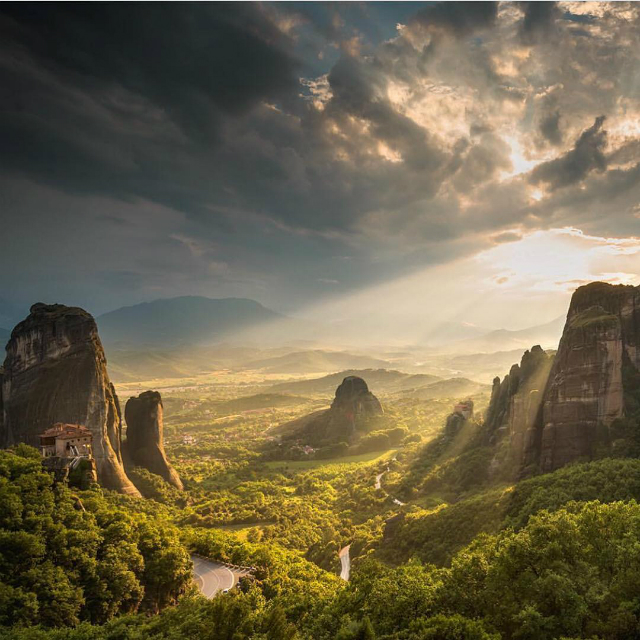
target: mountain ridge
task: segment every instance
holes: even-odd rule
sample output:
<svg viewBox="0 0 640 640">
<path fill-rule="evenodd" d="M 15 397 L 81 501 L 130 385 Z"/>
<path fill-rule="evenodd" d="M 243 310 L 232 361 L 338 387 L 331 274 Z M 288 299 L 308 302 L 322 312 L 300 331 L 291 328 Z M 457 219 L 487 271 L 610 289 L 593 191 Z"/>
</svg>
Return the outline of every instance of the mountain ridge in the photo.
<svg viewBox="0 0 640 640">
<path fill-rule="evenodd" d="M 163 345 L 179 345 L 215 343 L 236 332 L 265 323 L 285 319 L 283 315 L 269 309 L 257 301 L 246 298 L 210 298 L 203 296 L 180 296 L 171 298 L 163 298 L 148 302 L 122 307 L 98 316 L 97 321 L 103 341 L 110 344 Z"/>
</svg>

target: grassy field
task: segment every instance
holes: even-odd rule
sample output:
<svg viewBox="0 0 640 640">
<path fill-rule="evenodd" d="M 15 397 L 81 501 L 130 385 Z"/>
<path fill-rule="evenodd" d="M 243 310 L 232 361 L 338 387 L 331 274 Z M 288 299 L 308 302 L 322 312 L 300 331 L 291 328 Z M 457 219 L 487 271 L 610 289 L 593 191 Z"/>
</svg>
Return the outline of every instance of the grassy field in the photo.
<svg viewBox="0 0 640 640">
<path fill-rule="evenodd" d="M 280 469 L 303 470 L 335 465 L 340 466 L 361 463 L 370 463 L 391 458 L 397 453 L 398 449 L 394 448 L 383 451 L 373 452 L 358 455 L 324 459 L 320 460 L 279 461 L 266 462 L 266 466 L 273 469 Z"/>
</svg>

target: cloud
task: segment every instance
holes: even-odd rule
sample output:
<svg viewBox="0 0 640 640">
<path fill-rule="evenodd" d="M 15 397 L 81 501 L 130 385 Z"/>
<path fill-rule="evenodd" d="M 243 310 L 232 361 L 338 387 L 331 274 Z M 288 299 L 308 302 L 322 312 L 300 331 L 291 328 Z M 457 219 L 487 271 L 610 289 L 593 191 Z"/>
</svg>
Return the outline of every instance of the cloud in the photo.
<svg viewBox="0 0 640 640">
<path fill-rule="evenodd" d="M 543 116 L 540 123 L 540 132 L 545 139 L 550 143 L 554 145 L 559 145 L 562 141 L 562 134 L 560 128 L 560 114 L 559 109 Z"/>
<path fill-rule="evenodd" d="M 234 114 L 248 110 L 260 100 L 278 97 L 283 91 L 296 89 L 296 62 L 290 53 L 285 33 L 269 20 L 258 5 L 178 5 L 163 4 L 152 7 L 93 5 L 60 5 L 52 3 L 28 7 L 18 4 L 3 6 L 3 21 L 10 26 L 4 33 L 4 44 L 16 52 L 22 49 L 50 71 L 73 76 L 78 85 L 88 87 L 101 82 L 103 91 L 110 85 L 119 85 L 168 111 L 184 130 L 194 135 L 214 135 L 219 112 Z"/>
<path fill-rule="evenodd" d="M 530 176 L 530 182 L 534 184 L 544 183 L 552 190 L 571 185 L 584 179 L 592 171 L 602 172 L 606 170 L 607 160 L 604 151 L 607 140 L 607 132 L 602 127 L 606 117 L 603 115 L 596 118 L 593 125 L 581 133 L 573 148 L 562 156 L 539 165 L 533 170 Z"/>
<path fill-rule="evenodd" d="M 419 11 L 413 19 L 413 23 L 418 24 L 426 28 L 446 31 L 458 37 L 467 35 L 477 30 L 490 27 L 496 18 L 498 2 L 438 2 Z"/>
<path fill-rule="evenodd" d="M 208 172 L 216 149 L 224 145 L 230 122 L 245 116 L 265 101 L 287 100 L 297 94 L 297 64 L 288 37 L 255 5 L 158 5 L 146 8 L 115 5 L 75 5 L 67 7 L 52 3 L 29 7 L 20 4 L 2 6 L 0 14 L 4 37 L 0 49 L 0 80 L 4 86 L 0 130 L 3 140 L 0 161 L 3 171 L 27 175 L 72 192 L 108 194 L 117 198 L 146 197 L 180 209 L 202 210 L 211 199 L 201 175 Z"/>
<path fill-rule="evenodd" d="M 65 250 L 72 250 L 76 236 L 104 263 L 102 287 L 114 296 L 119 287 L 131 296 L 188 286 L 195 292 L 260 296 L 270 290 L 285 306 L 332 289 L 319 280 L 339 280 L 341 291 L 396 277 L 423 266 L 454 260 L 535 230 L 569 226 L 610 237 L 640 233 L 636 207 L 640 199 L 640 99 L 634 74 L 640 63 L 639 7 L 625 4 L 433 3 L 410 14 L 406 5 L 166 4 L 159 5 L 57 4 L 0 6 L 0 107 L 0 170 L 9 189 L 2 196 L 3 229 L 11 239 L 32 229 L 46 229 Z M 48 244 L 34 231 L 29 242 L 4 242 L 0 270 L 21 269 L 23 290 L 37 291 L 37 262 Z M 83 283 L 65 290 L 96 298 L 88 281 L 97 272 L 86 266 Z M 58 282 L 74 269 L 69 260 L 56 254 Z M 349 269 L 332 257 L 350 255 Z M 58 233 L 51 216 L 61 216 Z"/>
<path fill-rule="evenodd" d="M 493 237 L 493 242 L 497 244 L 507 243 L 514 242 L 518 241 L 522 239 L 522 235 L 518 233 L 514 232 L 504 232 Z"/>
<path fill-rule="evenodd" d="M 520 3 L 524 11 L 524 16 L 519 31 L 521 39 L 527 44 L 532 44 L 548 38 L 555 30 L 555 21 L 559 18 L 561 14 L 556 2 L 543 2 L 534 1 Z"/>
</svg>

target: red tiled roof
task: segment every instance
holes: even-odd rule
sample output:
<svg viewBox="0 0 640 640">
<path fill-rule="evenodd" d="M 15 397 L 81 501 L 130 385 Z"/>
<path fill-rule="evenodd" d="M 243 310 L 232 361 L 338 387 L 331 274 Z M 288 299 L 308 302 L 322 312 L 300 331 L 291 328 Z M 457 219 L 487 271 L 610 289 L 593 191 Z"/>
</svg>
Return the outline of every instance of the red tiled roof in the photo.
<svg viewBox="0 0 640 640">
<path fill-rule="evenodd" d="M 67 439 L 67 438 L 84 437 L 91 436 L 90 430 L 86 427 L 82 425 L 57 423 L 39 435 L 41 438 L 46 437 L 53 437 Z"/>
</svg>

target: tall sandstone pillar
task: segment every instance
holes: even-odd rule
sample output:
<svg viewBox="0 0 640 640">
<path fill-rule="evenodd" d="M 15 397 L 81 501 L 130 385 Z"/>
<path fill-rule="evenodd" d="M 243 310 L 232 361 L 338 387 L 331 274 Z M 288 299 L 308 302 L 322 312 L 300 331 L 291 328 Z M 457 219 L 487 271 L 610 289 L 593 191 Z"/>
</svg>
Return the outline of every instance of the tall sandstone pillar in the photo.
<svg viewBox="0 0 640 640">
<path fill-rule="evenodd" d="M 159 475 L 166 481 L 182 491 L 182 483 L 177 473 L 168 460 L 164 449 L 163 434 L 163 406 L 160 393 L 156 391 L 147 391 L 142 393 L 137 397 L 133 397 L 128 400 L 125 407 L 125 417 L 127 428 L 126 451 L 133 465 L 139 466 L 147 469 L 153 473 Z"/>
<path fill-rule="evenodd" d="M 39 303 L 32 306 L 28 317 L 14 328 L 8 343 L 2 382 L 3 418 L 0 422 L 0 445 L 5 447 L 20 442 L 38 446 L 38 435 L 57 422 L 80 424 L 89 428 L 93 436 L 93 448 L 99 482 L 106 487 L 127 494 L 140 495 L 125 473 L 120 450 L 121 434 L 121 418 L 118 400 L 107 373 L 106 358 L 93 317 L 83 309 L 56 304 L 50 305 Z"/>
<path fill-rule="evenodd" d="M 572 298 L 564 330 L 549 378 L 544 398 L 540 452 L 540 466 L 543 471 L 551 471 L 573 461 L 592 458 L 596 444 L 608 440 L 610 423 L 625 414 L 625 370 L 637 372 L 640 368 L 640 287 L 595 282 L 577 289 Z"/>
</svg>

